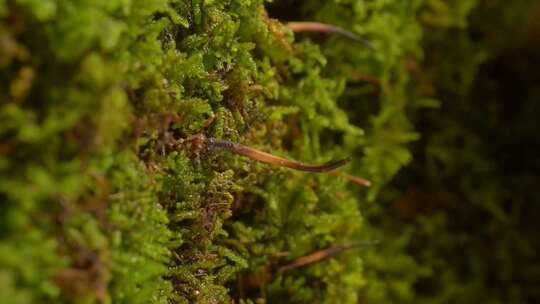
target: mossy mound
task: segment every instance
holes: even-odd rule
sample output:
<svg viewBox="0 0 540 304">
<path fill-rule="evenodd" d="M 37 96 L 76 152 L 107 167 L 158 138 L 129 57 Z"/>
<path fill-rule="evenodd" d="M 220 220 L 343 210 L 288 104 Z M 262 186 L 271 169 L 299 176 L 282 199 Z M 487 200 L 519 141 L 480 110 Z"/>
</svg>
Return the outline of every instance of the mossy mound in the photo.
<svg viewBox="0 0 540 304">
<path fill-rule="evenodd" d="M 422 27 L 462 28 L 476 1 L 464 0 L 449 4 L 442 0 L 378 1 L 148 0 L 65 1 L 0 0 L 0 214 L 0 292 L 5 303 L 229 303 L 308 303 L 405 302 L 417 299 L 416 283 L 437 267 L 421 264 L 406 250 L 414 237 L 414 226 L 396 224 L 385 218 L 386 207 L 375 205 L 382 191 L 398 196 L 399 192 L 385 186 L 413 159 L 409 144 L 420 138 L 411 121 L 421 109 L 437 107 L 438 102 L 410 80 L 422 65 Z M 350 156 L 354 159 L 342 172 L 369 178 L 374 185 L 368 189 L 356 186 L 340 176 L 304 173 L 262 164 L 238 155 L 200 149 L 191 139 L 198 134 L 237 142 L 305 163 L 321 163 Z M 366 240 L 381 240 L 379 247 L 348 250 L 321 262 L 280 273 L 279 268 L 320 249 Z M 370 43 L 357 42 L 341 36 L 316 33 L 293 33 L 284 22 L 301 20 L 325 22 L 346 28 Z"/>
</svg>

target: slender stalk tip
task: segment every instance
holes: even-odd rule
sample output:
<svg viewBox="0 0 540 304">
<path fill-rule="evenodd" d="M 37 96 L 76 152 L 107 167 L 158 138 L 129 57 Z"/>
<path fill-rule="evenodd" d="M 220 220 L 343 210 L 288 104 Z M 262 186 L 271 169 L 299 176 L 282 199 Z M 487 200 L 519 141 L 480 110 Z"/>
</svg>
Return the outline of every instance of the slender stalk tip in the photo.
<svg viewBox="0 0 540 304">
<path fill-rule="evenodd" d="M 311 32 L 334 33 L 339 34 L 343 36 L 363 44 L 371 50 L 373 50 L 376 48 L 370 42 L 360 37 L 356 34 L 350 31 L 333 25 L 319 22 L 294 21 L 286 23 L 286 26 L 294 32 Z"/>
<path fill-rule="evenodd" d="M 347 158 L 333 162 L 327 164 L 325 169 L 326 171 L 330 171 L 336 169 L 345 165 L 352 161 L 352 159 L 351 157 L 347 157 Z"/>
</svg>

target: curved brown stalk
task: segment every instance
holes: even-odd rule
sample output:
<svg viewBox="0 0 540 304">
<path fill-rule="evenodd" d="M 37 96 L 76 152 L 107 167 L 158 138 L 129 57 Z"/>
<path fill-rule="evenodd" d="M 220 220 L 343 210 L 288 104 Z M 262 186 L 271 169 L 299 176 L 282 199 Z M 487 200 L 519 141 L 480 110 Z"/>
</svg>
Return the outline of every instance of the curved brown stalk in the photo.
<svg viewBox="0 0 540 304">
<path fill-rule="evenodd" d="M 306 164 L 290 160 L 264 152 L 253 148 L 229 141 L 212 138 L 207 139 L 207 144 L 209 148 L 220 149 L 226 150 L 252 159 L 260 162 L 286 167 L 297 170 L 318 173 L 322 173 L 330 171 L 347 164 L 350 160 L 350 158 L 337 161 L 322 165 L 314 165 Z"/>
<path fill-rule="evenodd" d="M 370 187 L 372 184 L 369 180 L 359 177 L 345 173 L 341 172 L 333 172 L 329 174 L 336 176 L 340 176 L 355 184 L 366 187 Z"/>
<path fill-rule="evenodd" d="M 324 23 L 318 22 L 289 22 L 285 24 L 289 28 L 294 32 L 315 32 L 332 33 L 336 33 L 344 36 L 351 39 L 362 43 L 369 47 L 370 49 L 374 49 L 373 45 L 364 39 L 360 38 L 359 36 L 352 32 L 336 26 Z"/>
<path fill-rule="evenodd" d="M 278 274 L 297 268 L 312 264 L 317 262 L 328 258 L 342 251 L 349 249 L 372 246 L 378 244 L 378 241 L 367 241 L 361 242 L 349 243 L 337 246 L 334 246 L 314 252 L 310 254 L 296 259 L 287 265 L 283 266 L 278 269 Z"/>
</svg>

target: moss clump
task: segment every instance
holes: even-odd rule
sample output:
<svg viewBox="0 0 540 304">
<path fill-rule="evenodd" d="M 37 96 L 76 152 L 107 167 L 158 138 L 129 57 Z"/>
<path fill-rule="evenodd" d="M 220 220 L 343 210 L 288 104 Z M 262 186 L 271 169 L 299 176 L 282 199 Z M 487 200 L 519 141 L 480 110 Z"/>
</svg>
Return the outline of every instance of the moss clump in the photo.
<svg viewBox="0 0 540 304">
<path fill-rule="evenodd" d="M 438 105 L 410 81 L 422 57 L 422 26 L 465 27 L 465 17 L 476 1 L 375 1 L 290 1 L 234 0 L 194 1 L 175 0 L 39 1 L 0 1 L 0 198 L 0 290 L 7 303 L 48 302 L 181 303 L 262 302 L 414 302 L 416 282 L 436 267 L 422 267 L 404 250 L 413 238 L 413 228 L 384 220 L 388 209 L 373 204 L 384 187 L 413 157 L 407 145 L 419 138 L 411 121 L 419 109 Z M 353 155 L 354 159 L 345 171 L 371 179 L 375 185 L 366 192 L 337 176 L 305 174 L 263 165 L 241 157 L 219 152 L 200 151 L 191 139 L 199 133 L 248 145 L 302 161 L 318 163 Z M 362 249 L 342 253 L 323 262 L 279 274 L 278 268 L 322 248 L 367 239 L 383 240 L 378 250 Z M 369 40 L 374 50 L 341 37 L 294 33 L 281 22 L 291 20 L 314 20 L 342 26 Z"/>
<path fill-rule="evenodd" d="M 7 303 L 27 302 L 86 302 L 135 297 L 145 293 L 148 299 L 167 299 L 162 293 L 172 289 L 163 277 L 167 272 L 169 232 L 165 212 L 156 210 L 157 200 L 153 191 L 153 177 L 130 149 L 128 141 L 122 140 L 129 129 L 132 112 L 125 89 L 130 62 L 124 52 L 134 44 L 129 34 L 151 20 L 156 10 L 170 9 L 166 3 L 147 4 L 118 1 L 89 2 L 83 1 L 2 1 L 0 5 L 1 18 L 0 111 L 2 119 L 0 134 L 2 145 L 0 156 L 2 211 L 1 267 Z M 146 268 L 139 277 L 133 275 L 141 264 Z"/>
<path fill-rule="evenodd" d="M 259 269 L 270 269 L 319 248 L 363 238 L 358 196 L 343 179 L 327 176 L 313 176 L 273 168 L 225 154 L 195 155 L 191 146 L 180 141 L 199 132 L 252 145 L 304 161 L 321 162 L 348 155 L 358 155 L 349 171 L 372 178 L 378 183 L 370 197 L 411 157 L 403 145 L 415 138 L 404 114 L 405 100 L 390 100 L 390 93 L 402 91 L 407 80 L 400 59 L 409 51 L 417 52 L 418 29 L 398 43 L 387 40 L 400 26 L 377 27 L 386 19 L 415 28 L 418 5 L 369 5 L 350 14 L 350 4 L 329 2 L 325 10 L 333 15 L 313 14 L 313 2 L 303 4 L 303 17 L 331 21 L 343 18 L 352 22 L 359 33 L 371 36 L 379 51 L 375 52 L 336 37 L 317 45 L 306 36 L 295 39 L 293 33 L 277 20 L 268 17 L 263 1 L 98 1 L 94 2 L 18 1 L 2 2 L 2 130 L 2 175 L 11 177 L 2 181 L 1 192 L 6 202 L 2 245 L 2 275 L 13 300 L 64 301 L 164 302 L 168 300 L 210 302 L 244 298 L 291 299 L 302 302 L 342 299 L 354 303 L 363 284 L 362 263 L 355 253 L 346 253 L 325 263 L 259 282 L 244 279 Z M 358 83 L 357 71 L 370 71 L 385 83 L 380 94 L 372 85 Z M 346 115 L 355 103 L 373 103 L 374 97 L 382 100 L 381 106 L 364 108 L 356 115 Z M 375 134 L 404 130 L 380 142 Z M 373 136 L 364 137 L 363 128 L 374 126 Z M 378 109 L 379 113 L 371 125 L 366 118 Z M 341 97 L 346 89 L 354 93 Z"/>
</svg>

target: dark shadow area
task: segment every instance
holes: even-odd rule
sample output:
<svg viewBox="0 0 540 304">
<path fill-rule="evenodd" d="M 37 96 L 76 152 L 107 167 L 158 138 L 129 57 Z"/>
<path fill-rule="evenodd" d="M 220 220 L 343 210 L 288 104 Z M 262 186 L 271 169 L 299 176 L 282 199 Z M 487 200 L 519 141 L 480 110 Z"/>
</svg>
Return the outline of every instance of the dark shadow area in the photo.
<svg viewBox="0 0 540 304">
<path fill-rule="evenodd" d="M 539 231 L 540 193 L 537 188 L 540 183 L 540 122 L 540 89 L 539 85 L 540 47 L 538 40 L 539 8 L 520 11 L 523 16 L 511 18 L 499 12 L 506 9 L 501 6 L 495 8 L 484 2 L 472 15 L 470 29 L 428 34 L 426 38 L 426 58 L 422 75 L 416 75 L 418 81 L 430 82 L 436 89 L 436 96 L 442 104 L 440 109 L 415 113 L 417 130 L 423 138 L 412 146 L 415 156 L 412 163 L 399 174 L 393 185 L 404 193 L 392 203 L 394 217 L 415 226 L 415 235 L 409 246 L 410 254 L 423 266 L 429 265 L 435 272 L 416 281 L 415 287 L 419 297 L 443 299 L 443 303 L 539 303 L 540 267 L 537 257 L 540 247 Z M 488 14 L 498 12 L 497 16 L 508 17 L 502 21 Z"/>
</svg>

